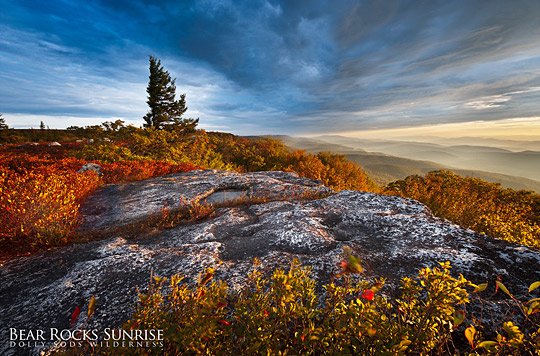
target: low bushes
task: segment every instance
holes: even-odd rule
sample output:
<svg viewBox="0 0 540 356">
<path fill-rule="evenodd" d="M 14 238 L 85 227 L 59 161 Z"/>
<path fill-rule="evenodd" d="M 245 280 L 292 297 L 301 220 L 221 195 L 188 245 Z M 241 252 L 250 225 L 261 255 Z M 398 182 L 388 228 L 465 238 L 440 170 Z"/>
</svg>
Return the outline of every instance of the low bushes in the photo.
<svg viewBox="0 0 540 356">
<path fill-rule="evenodd" d="M 7 145 L 0 148 L 0 167 L 2 174 L 0 182 L 0 235 L 0 254 L 12 250 L 24 250 L 61 244 L 72 240 L 74 230 L 79 220 L 78 211 L 81 201 L 101 184 L 140 180 L 177 172 L 184 172 L 199 168 L 232 169 L 240 171 L 267 170 L 282 170 L 298 172 L 302 176 L 319 180 L 336 190 L 347 189 L 369 190 L 375 187 L 360 167 L 341 156 L 323 153 L 315 155 L 300 151 L 291 151 L 278 140 L 265 138 L 251 139 L 224 134 L 208 133 L 203 130 L 187 133 L 171 130 L 145 130 L 127 126 L 121 132 L 102 132 L 100 138 L 97 133 L 90 135 L 91 128 L 79 130 L 95 139 L 94 143 L 73 142 L 55 146 L 41 144 Z M 100 176 L 90 173 L 77 173 L 78 169 L 88 162 L 97 163 L 102 167 Z M 106 136 L 119 137 L 115 143 Z"/>
<path fill-rule="evenodd" d="M 16 172 L 10 171 L 4 168 L 0 170 L 0 224 L 2 228 L 0 235 L 0 242 L 4 245 L 15 245 L 29 247 L 56 245 L 67 241 L 78 221 L 78 212 L 80 201 L 101 184 L 101 180 L 95 172 L 76 173 L 72 172 L 47 172 L 27 170 Z"/>
<path fill-rule="evenodd" d="M 422 269 L 415 278 L 402 278 L 399 295 L 391 298 L 383 294 L 384 280 L 366 281 L 353 275 L 361 270 L 358 259 L 350 255 L 341 263 L 342 271 L 320 290 L 311 276 L 311 270 L 294 261 L 288 271 L 277 269 L 267 277 L 256 267 L 250 275 L 244 288 L 233 292 L 224 281 L 214 279 L 214 270 L 210 268 L 200 275 L 195 284 L 187 283 L 183 277 L 177 275 L 170 278 L 154 277 L 148 292 L 140 295 L 137 310 L 124 328 L 164 329 L 165 337 L 163 349 L 138 349 L 135 353 L 200 354 L 374 354 L 443 354 L 459 352 L 479 352 L 492 351 L 499 354 L 518 354 L 538 351 L 540 344 L 540 324 L 538 302 L 535 310 L 527 315 L 526 326 L 530 333 L 525 333 L 511 322 L 505 322 L 500 330 L 485 330 L 497 336 L 493 340 L 484 340 L 480 319 L 467 315 L 465 309 L 472 295 L 485 289 L 487 285 L 476 285 L 462 277 L 451 276 L 449 263 L 440 263 L 439 267 Z M 131 350 L 114 350 L 114 353 L 135 352 Z M 520 307 L 531 306 L 517 302 Z"/>
<path fill-rule="evenodd" d="M 162 176 L 168 174 L 180 172 L 186 172 L 201 168 L 189 163 L 181 163 L 177 164 L 166 162 L 146 160 L 140 161 L 124 161 L 102 164 L 102 168 L 103 178 L 106 183 L 112 183 L 132 181 L 142 180 L 154 177 Z"/>
<path fill-rule="evenodd" d="M 515 191 L 511 189 L 504 189 L 498 184 L 486 182 L 476 178 L 465 178 L 448 171 L 429 172 L 425 177 L 413 176 L 389 184 L 385 191 L 390 194 L 395 194 L 418 200 L 428 206 L 436 216 L 442 217 L 462 226 L 490 236 L 496 238 L 533 247 L 540 248 L 540 195 L 529 191 Z"/>
<path fill-rule="evenodd" d="M 175 172 L 184 172 L 199 168 L 189 163 L 175 163 L 146 160 L 125 161 L 106 163 L 94 161 L 102 166 L 102 175 L 89 171 L 81 173 L 76 172 L 88 161 L 66 156 L 67 149 L 49 148 L 48 150 L 40 148 L 40 154 L 32 154 L 9 149 L 0 153 L 0 255 L 7 255 L 70 242 L 75 238 L 74 231 L 79 222 L 79 208 L 83 199 L 104 183 L 112 183 L 145 179 Z"/>
</svg>

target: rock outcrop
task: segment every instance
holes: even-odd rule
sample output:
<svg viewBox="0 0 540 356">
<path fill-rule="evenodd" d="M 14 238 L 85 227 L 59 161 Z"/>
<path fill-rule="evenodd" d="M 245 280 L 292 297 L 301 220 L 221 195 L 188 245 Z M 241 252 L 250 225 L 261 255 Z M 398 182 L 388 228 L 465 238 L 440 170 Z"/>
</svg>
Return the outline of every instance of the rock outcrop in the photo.
<svg viewBox="0 0 540 356">
<path fill-rule="evenodd" d="M 100 165 L 93 163 L 88 163 L 86 164 L 85 164 L 76 172 L 80 173 L 88 171 L 93 171 L 100 175 L 102 174 L 101 169 L 102 171 L 102 167 Z"/>
<path fill-rule="evenodd" d="M 0 321 L 1 329 L 0 354 L 36 351 L 9 348 L 8 328 L 70 328 L 70 315 L 77 305 L 83 306 L 79 325 L 95 328 L 118 326 L 129 317 L 137 297 L 137 288 L 145 289 L 151 274 L 167 276 L 177 273 L 185 275 L 192 280 L 207 266 L 217 267 L 218 276 L 236 287 L 240 287 L 252 265 L 253 258 L 258 257 L 265 268 L 286 267 L 293 257 L 298 257 L 304 264 L 311 265 L 318 280 L 325 281 L 336 271 L 343 246 L 350 246 L 363 261 L 366 278 L 377 276 L 387 277 L 388 291 L 404 276 L 416 274 L 421 267 L 434 265 L 438 261 L 451 261 L 455 275 L 460 273 L 474 282 L 493 281 L 499 275 L 514 292 L 522 292 L 530 283 L 540 279 L 540 252 L 485 237 L 432 216 L 429 210 L 417 201 L 356 191 L 333 192 L 316 182 L 283 172 L 263 172 L 243 174 L 212 171 L 194 171 L 125 184 L 109 185 L 98 190 L 82 207 L 83 219 L 81 234 L 99 231 L 106 238 L 56 249 L 33 256 L 13 259 L 0 265 Z M 122 228 L 160 213 L 164 207 L 170 208 L 202 201 L 215 204 L 218 208 L 212 217 L 162 230 L 123 232 Z M 88 324 L 84 317 L 85 303 L 93 294 L 97 300 L 95 316 Z"/>
</svg>

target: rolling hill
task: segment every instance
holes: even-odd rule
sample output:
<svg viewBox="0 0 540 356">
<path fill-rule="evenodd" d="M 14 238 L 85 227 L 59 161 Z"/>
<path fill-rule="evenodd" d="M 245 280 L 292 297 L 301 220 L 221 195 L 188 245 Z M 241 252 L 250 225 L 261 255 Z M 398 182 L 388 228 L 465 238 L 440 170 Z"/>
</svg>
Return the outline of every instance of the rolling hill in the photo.
<svg viewBox="0 0 540 356">
<path fill-rule="evenodd" d="M 383 140 L 361 139 L 331 135 L 316 137 L 316 140 L 347 146 L 356 149 L 361 149 L 372 152 L 379 152 L 389 155 L 416 160 L 426 160 L 457 169 L 468 170 L 478 170 L 526 178 L 540 181 L 540 151 L 527 150 L 521 151 L 512 151 L 497 147 L 474 145 L 443 145 L 434 143 L 422 142 L 398 141 Z"/>
<path fill-rule="evenodd" d="M 280 139 L 291 148 L 301 149 L 311 152 L 329 151 L 342 154 L 351 160 L 360 164 L 375 182 L 381 185 L 385 185 L 393 181 L 401 179 L 411 175 L 422 175 L 435 170 L 448 169 L 462 176 L 479 178 L 488 181 L 501 184 L 502 186 L 518 190 L 532 190 L 540 193 L 540 181 L 518 176 L 479 169 L 456 168 L 451 164 L 445 164 L 445 162 L 454 162 L 469 154 L 471 165 L 483 155 L 493 156 L 497 154 L 504 156 L 512 152 L 502 149 L 489 147 L 464 145 L 450 146 L 450 152 L 446 151 L 446 147 L 430 143 L 414 142 L 378 142 L 374 140 L 360 140 L 336 136 L 331 136 L 336 142 L 327 142 L 328 136 L 321 138 L 312 138 L 281 136 L 273 136 Z M 405 157 L 379 152 L 369 152 L 366 150 L 377 150 L 391 152 L 409 156 Z M 358 148 L 362 144 L 366 149 Z"/>
</svg>

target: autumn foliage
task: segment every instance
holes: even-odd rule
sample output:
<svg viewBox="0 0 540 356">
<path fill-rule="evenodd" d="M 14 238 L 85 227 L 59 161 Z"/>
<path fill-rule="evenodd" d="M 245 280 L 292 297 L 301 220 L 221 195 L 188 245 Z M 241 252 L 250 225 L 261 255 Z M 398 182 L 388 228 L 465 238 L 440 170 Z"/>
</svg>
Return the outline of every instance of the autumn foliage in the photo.
<svg viewBox="0 0 540 356">
<path fill-rule="evenodd" d="M 540 248 L 540 195 L 527 191 L 515 191 L 511 189 L 504 189 L 498 184 L 486 182 L 476 178 L 465 178 L 448 171 L 437 171 L 428 173 L 425 177 L 414 176 L 392 183 L 387 187 L 386 192 L 418 200 L 428 206 L 436 216 L 442 217 L 462 226 L 490 236 L 496 238 L 533 247 Z"/>
<path fill-rule="evenodd" d="M 278 140 L 266 137 L 244 137 L 201 130 L 189 131 L 143 129 L 127 126 L 105 123 L 103 127 L 97 126 L 69 130 L 64 134 L 90 138 L 82 142 L 63 142 L 61 146 L 8 144 L 0 147 L 0 224 L 4 227 L 0 232 L 0 248 L 15 245 L 42 247 L 74 240 L 73 232 L 78 222 L 78 208 L 85 197 L 102 184 L 138 180 L 200 168 L 235 170 L 241 172 L 277 170 L 295 172 L 301 176 L 316 180 L 335 190 L 349 189 L 378 192 L 378 188 L 360 166 L 340 155 L 324 152 L 314 154 L 299 150 L 291 150 Z M 389 184 L 385 193 L 416 199 L 428 205 L 435 215 L 448 219 L 457 224 L 494 237 L 535 247 L 540 247 L 540 197 L 531 192 L 502 189 L 499 185 L 472 178 L 463 178 L 449 172 L 431 172 L 424 177 L 414 176 Z M 102 166 L 101 175 L 77 172 L 84 164 L 93 162 Z M 5 142 L 17 139 L 18 130 L 8 130 L 13 132 L 3 133 Z M 43 130 L 43 136 L 62 133 Z M 28 135 L 38 135 L 33 130 Z"/>
<path fill-rule="evenodd" d="M 79 146 L 66 144 L 65 147 L 31 146 L 23 147 L 9 146 L 0 151 L 0 222 L 0 247 L 4 254 L 67 243 L 74 238 L 74 230 L 79 222 L 79 208 L 82 200 L 102 184 L 145 179 L 175 172 L 185 172 L 198 167 L 187 163 L 174 164 L 167 162 L 159 162 L 148 160 L 105 163 L 94 161 L 102 166 L 101 176 L 92 171 L 76 172 L 88 161 L 68 156 L 77 150 Z"/>
<path fill-rule="evenodd" d="M 253 171 L 263 171 L 278 170 L 295 172 L 304 177 L 320 181 L 325 185 L 335 190 L 342 190 L 347 189 L 367 191 L 376 191 L 377 187 L 358 164 L 348 160 L 342 155 L 325 152 L 314 154 L 301 150 L 292 151 L 279 140 L 271 138 L 245 138 L 223 133 L 214 133 L 210 137 L 210 142 L 222 156 L 223 160 L 233 165 L 237 170 L 246 172 Z"/>
<path fill-rule="evenodd" d="M 69 135 L 77 134 L 87 138 L 82 142 L 63 142 L 61 146 L 51 146 L 47 144 L 8 144 L 0 148 L 0 224 L 3 228 L 0 232 L 0 251 L 24 251 L 67 243 L 76 239 L 75 230 L 79 222 L 78 211 L 82 200 L 100 186 L 104 184 L 138 180 L 201 168 L 236 170 L 240 172 L 274 170 L 293 171 L 302 176 L 317 180 L 324 184 L 337 190 L 345 189 L 374 190 L 375 186 L 360 167 L 341 156 L 328 153 L 310 154 L 303 151 L 291 151 L 280 141 L 269 138 L 244 138 L 228 134 L 208 133 L 203 130 L 196 131 L 143 129 L 118 125 L 114 128 L 107 122 L 103 127 L 95 126 L 84 129 L 68 130 Z M 101 165 L 100 173 L 77 171 L 88 162 Z M 5 142 L 17 140 L 18 131 L 14 130 L 3 135 Z M 42 130 L 44 135 L 58 135 L 61 133 Z M 27 135 L 39 135 L 30 130 Z"/>
<path fill-rule="evenodd" d="M 218 279 L 213 268 L 206 269 L 194 283 L 179 275 L 174 275 L 170 279 L 154 276 L 147 292 L 139 294 L 139 303 L 130 321 L 125 324 L 125 329 L 166 329 L 164 348 L 129 350 L 125 349 L 103 350 L 113 354 L 132 352 L 139 354 L 236 354 L 368 355 L 402 355 L 406 354 L 431 355 L 492 352 L 496 354 L 530 354 L 540 349 L 540 323 L 538 307 L 530 308 L 539 298 L 526 301 L 517 300 L 501 283 L 499 289 L 514 299 L 515 306 L 509 307 L 509 311 L 527 310 L 527 319 L 519 326 L 507 319 L 509 314 L 492 317 L 503 326 L 494 330 L 483 324 L 483 318 L 466 308 L 472 299 L 481 303 L 487 283 L 476 285 L 462 276 L 452 277 L 450 264 L 446 262 L 432 268 L 427 267 L 420 270 L 416 276 L 402 278 L 398 291 L 391 292 L 382 279 L 368 280 L 357 276 L 363 270 L 358 257 L 349 255 L 340 263 L 341 270 L 319 289 L 310 268 L 293 261 L 289 270 L 278 269 L 269 274 L 262 271 L 257 260 L 245 284 L 239 290 L 231 288 L 225 281 Z M 528 289 L 531 294 L 540 282 L 536 282 Z"/>
<path fill-rule="evenodd" d="M 176 164 L 160 161 L 144 160 L 142 161 L 124 161 L 102 164 L 103 179 L 105 183 L 112 183 L 132 181 L 142 180 L 150 178 L 178 172 L 185 172 L 200 168 L 199 167 L 189 163 L 182 163 Z"/>
<path fill-rule="evenodd" d="M 495 289 L 506 293 L 517 307 L 511 313 L 524 315 L 527 331 L 510 321 L 505 321 L 499 330 L 487 330 L 474 315 L 466 319 L 465 307 L 471 299 L 486 288 L 486 284 L 476 285 L 461 276 L 452 277 L 449 263 L 422 269 L 416 277 L 402 279 L 399 290 L 386 294 L 384 280 L 362 280 L 354 276 L 364 271 L 360 259 L 348 253 L 339 265 L 340 271 L 320 290 L 309 269 L 294 262 L 289 270 L 277 270 L 268 276 L 255 267 L 244 290 L 235 290 L 216 278 L 214 269 L 207 269 L 194 284 L 186 282 L 183 276 L 172 276 L 169 284 L 165 278 L 154 277 L 148 291 L 139 295 L 139 304 L 126 328 L 162 328 L 168 331 L 163 352 L 178 354 L 267 354 L 377 354 L 435 354 L 455 351 L 508 354 L 537 351 L 540 345 L 540 302 L 537 297 L 522 303 L 499 281 Z M 77 240 L 76 229 L 79 222 L 79 207 L 87 196 L 104 184 L 137 180 L 200 168 L 228 169 L 240 171 L 280 170 L 297 172 L 301 176 L 317 180 L 336 190 L 347 189 L 378 191 L 376 187 L 359 166 L 339 155 L 290 150 L 279 141 L 271 138 L 247 138 L 200 130 L 187 135 L 174 132 L 131 128 L 110 133 L 115 140 L 96 139 L 95 143 L 64 143 L 59 147 L 43 145 L 4 145 L 0 150 L 0 256 L 73 242 Z M 385 192 L 419 200 L 429 206 L 434 214 L 491 236 L 540 248 L 540 196 L 531 192 L 503 189 L 497 185 L 443 171 L 430 173 L 424 177 L 412 176 L 389 185 Z M 213 207 L 194 205 L 184 212 L 163 211 L 159 226 L 173 226 L 179 219 L 192 221 L 212 215 Z M 98 163 L 102 172 L 77 172 L 85 163 Z M 125 351 L 147 354 L 154 350 L 113 350 L 121 354 Z M 73 311 L 72 321 L 79 317 L 80 308 Z"/>
<path fill-rule="evenodd" d="M 55 167 L 49 165 L 49 169 L 10 171 L 4 167 L 0 168 L 0 224 L 2 228 L 0 239 L 4 242 L 10 241 L 33 246 L 54 244 L 65 242 L 77 222 L 78 211 L 79 205 L 83 198 L 100 185 L 100 179 L 95 172 L 88 172 L 80 174 L 73 172 L 61 172 L 55 171 Z"/>
</svg>

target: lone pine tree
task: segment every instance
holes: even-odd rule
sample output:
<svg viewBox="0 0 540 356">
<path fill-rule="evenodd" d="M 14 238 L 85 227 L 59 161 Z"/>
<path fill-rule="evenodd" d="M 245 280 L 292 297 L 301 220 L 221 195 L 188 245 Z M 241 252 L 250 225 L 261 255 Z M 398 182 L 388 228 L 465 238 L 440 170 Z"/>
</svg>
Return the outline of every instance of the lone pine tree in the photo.
<svg viewBox="0 0 540 356">
<path fill-rule="evenodd" d="M 151 110 L 143 117 L 146 122 L 145 127 L 159 129 L 167 128 L 174 129 L 179 129 L 187 131 L 193 131 L 198 123 L 198 119 L 183 119 L 181 118 L 187 109 L 185 98 L 185 94 L 180 95 L 179 101 L 175 99 L 176 93 L 175 79 L 171 79 L 169 72 L 165 70 L 161 64 L 160 60 L 152 56 L 149 59 L 150 64 L 149 71 L 150 69 L 149 82 L 147 88 L 148 98 L 147 102 Z"/>
<path fill-rule="evenodd" d="M 0 130 L 7 130 L 9 128 L 5 121 L 5 120 L 1 113 L 0 116 Z"/>
</svg>

